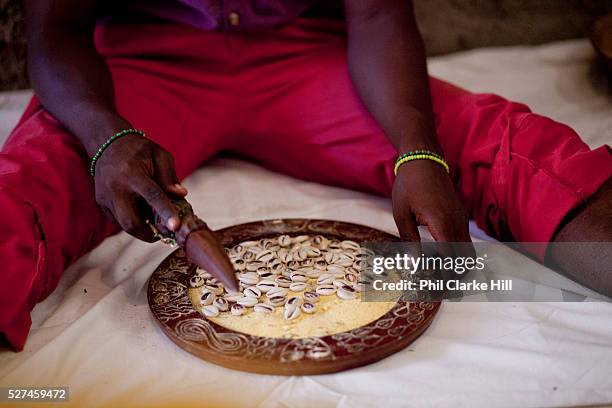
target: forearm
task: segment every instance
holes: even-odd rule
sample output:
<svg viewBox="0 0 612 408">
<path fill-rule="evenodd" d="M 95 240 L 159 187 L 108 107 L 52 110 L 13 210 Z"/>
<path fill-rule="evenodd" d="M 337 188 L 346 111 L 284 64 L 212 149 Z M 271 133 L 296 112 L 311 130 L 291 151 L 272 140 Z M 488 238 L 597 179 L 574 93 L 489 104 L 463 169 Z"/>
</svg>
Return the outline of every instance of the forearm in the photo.
<svg viewBox="0 0 612 408">
<path fill-rule="evenodd" d="M 387 136 L 400 151 L 406 151 L 417 149 L 428 149 L 439 150 L 434 121 L 423 42 L 415 23 L 410 2 L 402 1 L 370 2 L 348 1 L 347 6 L 348 42 L 348 66 L 355 86 L 363 102 L 382 128 Z M 386 3 L 386 7 L 382 7 L 379 3 Z"/>
<path fill-rule="evenodd" d="M 112 78 L 104 60 L 96 51 L 93 42 L 93 28 L 72 27 L 68 24 L 53 23 L 38 21 L 38 29 L 29 29 L 29 72 L 35 92 L 44 107 L 80 140 L 90 154 L 117 129 L 130 125 L 116 112 Z"/>
</svg>

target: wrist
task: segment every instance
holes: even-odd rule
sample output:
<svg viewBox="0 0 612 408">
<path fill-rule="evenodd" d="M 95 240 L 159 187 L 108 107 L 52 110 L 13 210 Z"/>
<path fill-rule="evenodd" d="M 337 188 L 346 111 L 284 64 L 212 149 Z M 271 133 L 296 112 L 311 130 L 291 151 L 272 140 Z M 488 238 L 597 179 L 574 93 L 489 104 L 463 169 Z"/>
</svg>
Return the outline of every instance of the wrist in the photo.
<svg viewBox="0 0 612 408">
<path fill-rule="evenodd" d="M 421 113 L 413 113 L 408 120 L 406 120 L 404 125 L 399 128 L 395 140 L 397 141 L 396 146 L 398 150 L 398 154 L 406 154 L 411 151 L 422 150 L 428 150 L 443 155 L 441 147 L 439 143 L 436 130 L 433 119 L 430 119 Z"/>
<path fill-rule="evenodd" d="M 132 128 L 132 126 L 129 122 L 118 115 L 108 115 L 103 117 L 99 117 L 89 122 L 89 126 L 85 129 L 84 136 L 79 138 L 87 151 L 89 157 L 92 157 L 98 150 L 101 146 L 118 132 L 122 130 Z"/>
<path fill-rule="evenodd" d="M 96 152 L 92 157 L 90 163 L 90 173 L 92 177 L 95 177 L 96 163 L 97 165 L 98 160 L 102 157 L 103 153 L 120 139 L 125 137 L 129 135 L 136 135 L 146 139 L 146 134 L 142 131 L 137 129 L 131 128 L 127 128 L 129 129 L 124 129 L 116 133 L 108 139 L 98 148 Z"/>
</svg>

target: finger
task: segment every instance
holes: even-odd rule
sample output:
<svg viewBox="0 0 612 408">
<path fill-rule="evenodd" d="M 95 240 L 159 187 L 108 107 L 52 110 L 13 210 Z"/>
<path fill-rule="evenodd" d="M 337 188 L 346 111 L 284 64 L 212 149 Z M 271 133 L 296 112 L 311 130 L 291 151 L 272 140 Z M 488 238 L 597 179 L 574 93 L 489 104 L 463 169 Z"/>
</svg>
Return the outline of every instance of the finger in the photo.
<svg viewBox="0 0 612 408">
<path fill-rule="evenodd" d="M 169 193 L 183 197 L 187 194 L 187 190 L 181 184 L 176 174 L 175 169 L 173 156 L 165 150 L 157 149 L 154 154 L 154 177 L 163 190 Z"/>
<path fill-rule="evenodd" d="M 146 242 L 154 242 L 156 239 L 151 230 L 143 221 L 132 199 L 124 199 L 126 200 L 115 201 L 113 204 L 113 213 L 116 221 L 122 229 L 131 235 Z"/>
<path fill-rule="evenodd" d="M 458 229 L 455 247 L 455 252 L 457 256 L 463 257 L 467 257 L 476 258 L 476 251 L 472 242 L 471 236 L 469 232 L 469 219 L 465 214 L 463 220 L 458 221 L 457 225 Z"/>
<path fill-rule="evenodd" d="M 413 214 L 409 210 L 403 209 L 394 209 L 393 214 L 396 225 L 401 239 L 405 241 L 416 242 L 420 242 L 420 235 L 417 226 L 416 220 Z"/>
<path fill-rule="evenodd" d="M 433 222 L 428 225 L 430 231 L 435 240 L 438 242 L 437 246 L 442 255 L 449 257 L 475 258 L 476 252 L 473 246 L 469 232 L 469 221 L 467 216 L 462 212 L 458 212 L 453 214 L 447 215 L 437 222 Z"/>
<path fill-rule="evenodd" d="M 142 197 L 153 210 L 163 221 L 167 228 L 172 231 L 176 231 L 180 225 L 180 218 L 177 210 L 161 187 L 153 180 L 148 178 L 142 178 L 137 181 L 135 185 L 132 186 L 136 192 Z"/>
<path fill-rule="evenodd" d="M 416 221 L 416 219 L 412 213 L 408 210 L 402 209 L 394 209 L 394 217 L 401 239 L 408 242 L 405 246 L 405 253 L 413 257 L 419 257 L 422 251 L 421 244 L 421 240 Z"/>
<path fill-rule="evenodd" d="M 469 220 L 466 214 L 460 210 L 452 212 L 436 213 L 435 216 L 430 216 L 425 220 L 429 230 L 435 240 L 439 242 L 471 242 L 471 238 L 469 234 Z"/>
<path fill-rule="evenodd" d="M 443 217 L 426 222 L 429 231 L 436 242 L 435 249 L 436 247 L 436 252 L 445 257 L 454 257 L 454 251 L 451 243 L 455 243 L 454 221 L 449 217 L 441 216 Z"/>
</svg>

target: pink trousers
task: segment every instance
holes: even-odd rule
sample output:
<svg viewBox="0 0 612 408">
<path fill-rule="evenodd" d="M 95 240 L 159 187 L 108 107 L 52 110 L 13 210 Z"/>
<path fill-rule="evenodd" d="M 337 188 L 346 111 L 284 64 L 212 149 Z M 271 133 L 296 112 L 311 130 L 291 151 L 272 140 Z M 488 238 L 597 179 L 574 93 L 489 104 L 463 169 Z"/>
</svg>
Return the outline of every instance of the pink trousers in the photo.
<svg viewBox="0 0 612 408">
<path fill-rule="evenodd" d="M 239 152 L 264 166 L 295 177 L 390 196 L 393 181 L 392 166 L 397 153 L 359 100 L 348 76 L 343 24 L 329 21 L 302 19 L 286 27 L 243 34 L 209 33 L 173 24 L 100 26 L 96 32 L 96 45 L 112 71 L 118 109 L 124 117 L 175 156 L 178 176 L 184 178 L 220 150 Z M 479 226 L 498 239 L 540 242 L 549 241 L 565 215 L 595 192 L 612 174 L 612 156 L 607 145 L 591 151 L 571 128 L 532 113 L 526 106 L 489 94 L 473 94 L 436 79 L 430 79 L 440 143 L 451 167 L 451 175 L 462 201 Z M 18 351 L 23 348 L 31 323 L 30 310 L 53 291 L 65 268 L 118 229 L 96 206 L 92 181 L 88 173 L 88 157 L 79 142 L 34 99 L 0 152 L 0 258 L 0 331 Z"/>
</svg>

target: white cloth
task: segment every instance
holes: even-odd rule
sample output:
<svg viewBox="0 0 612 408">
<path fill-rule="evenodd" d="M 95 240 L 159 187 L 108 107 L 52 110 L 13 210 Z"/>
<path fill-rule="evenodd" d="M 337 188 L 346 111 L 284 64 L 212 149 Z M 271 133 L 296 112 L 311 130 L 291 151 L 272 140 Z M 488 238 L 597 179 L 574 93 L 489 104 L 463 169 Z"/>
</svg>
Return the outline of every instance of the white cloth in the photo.
<svg viewBox="0 0 612 408">
<path fill-rule="evenodd" d="M 601 302 L 565 303 L 445 303 L 428 331 L 408 348 L 376 364 L 336 374 L 311 377 L 262 376 L 230 370 L 202 361 L 174 345 L 155 325 L 146 300 L 147 278 L 171 249 L 136 241 L 123 233 L 109 239 L 66 271 L 58 291 L 34 310 L 34 325 L 23 353 L 0 351 L 0 386 L 70 386 L 71 406 L 87 407 L 108 406 L 153 407 L 191 405 L 245 407 L 406 407 L 467 406 L 471 407 L 566 406 L 612 403 L 612 304 Z M 612 119 L 610 98 L 589 83 L 589 65 L 594 55 L 587 41 L 577 40 L 530 48 L 518 47 L 480 50 L 430 59 L 430 73 L 476 91 L 491 91 L 529 104 L 534 110 L 574 126 L 592 146 L 611 142 Z M 255 220 L 286 217 L 330 218 L 365 224 L 391 232 L 396 232 L 388 200 L 366 194 L 299 181 L 239 161 L 222 159 L 207 164 L 187 180 L 190 198 L 198 213 L 214 228 Z M 0 131 L 4 136 L 17 120 L 30 93 L 19 92 L 0 95 Z M 534 263 L 521 255 L 508 250 L 508 264 Z M 555 273 L 540 266 L 544 279 L 561 279 Z"/>
</svg>

